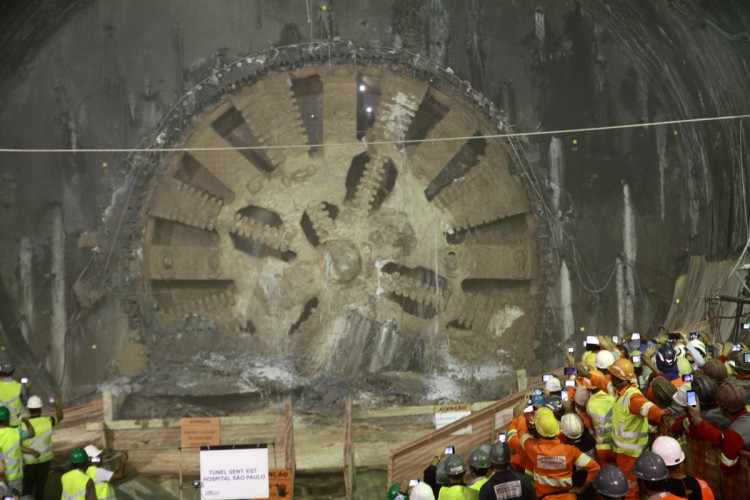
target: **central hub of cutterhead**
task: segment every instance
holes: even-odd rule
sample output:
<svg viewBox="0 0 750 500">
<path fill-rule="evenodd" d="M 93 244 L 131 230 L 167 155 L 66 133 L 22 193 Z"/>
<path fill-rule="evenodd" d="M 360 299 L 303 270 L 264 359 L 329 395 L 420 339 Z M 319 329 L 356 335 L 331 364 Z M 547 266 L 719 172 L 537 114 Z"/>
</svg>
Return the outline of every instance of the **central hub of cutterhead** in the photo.
<svg viewBox="0 0 750 500">
<path fill-rule="evenodd" d="M 324 276 L 329 283 L 336 283 L 341 284 L 350 282 L 359 275 L 362 265 L 362 261 L 359 250 L 355 244 L 348 240 L 344 239 L 330 241 L 326 243 L 323 250 L 323 254 Z"/>
</svg>

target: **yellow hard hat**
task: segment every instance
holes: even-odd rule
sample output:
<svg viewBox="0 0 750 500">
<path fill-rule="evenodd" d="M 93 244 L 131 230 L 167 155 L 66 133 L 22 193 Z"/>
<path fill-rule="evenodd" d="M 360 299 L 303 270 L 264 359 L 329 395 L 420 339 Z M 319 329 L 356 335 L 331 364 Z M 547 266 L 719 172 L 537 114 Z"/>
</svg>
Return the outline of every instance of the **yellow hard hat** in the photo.
<svg viewBox="0 0 750 500">
<path fill-rule="evenodd" d="M 560 432 L 560 425 L 553 413 L 552 410 L 546 407 L 542 407 L 536 411 L 535 418 L 535 426 L 538 432 L 542 437 L 551 438 L 556 437 Z"/>
</svg>

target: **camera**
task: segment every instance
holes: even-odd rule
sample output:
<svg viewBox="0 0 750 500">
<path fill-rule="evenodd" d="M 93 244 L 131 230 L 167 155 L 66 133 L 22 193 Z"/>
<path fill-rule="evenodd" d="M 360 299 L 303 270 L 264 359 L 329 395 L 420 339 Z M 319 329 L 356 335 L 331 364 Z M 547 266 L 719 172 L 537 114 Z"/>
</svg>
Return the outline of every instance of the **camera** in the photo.
<svg viewBox="0 0 750 500">
<path fill-rule="evenodd" d="M 574 347 L 568 347 L 568 352 L 569 354 L 573 354 L 575 350 L 574 351 Z"/>
<path fill-rule="evenodd" d="M 412 488 L 418 485 L 419 484 L 419 480 L 415 479 L 413 479 L 409 481 L 409 488 Z"/>
<path fill-rule="evenodd" d="M 550 374 L 544 374 L 543 377 L 543 382 L 546 382 L 552 378 L 552 375 Z"/>
<path fill-rule="evenodd" d="M 455 452 L 455 447 L 453 446 L 447 446 L 444 451 L 444 455 L 453 455 Z"/>
<path fill-rule="evenodd" d="M 683 382 L 692 382 L 693 380 L 693 375 L 691 374 L 686 374 L 682 376 Z"/>
<path fill-rule="evenodd" d="M 631 337 L 631 340 L 641 340 L 641 338 L 640 333 L 636 332 L 634 332 Z"/>
<path fill-rule="evenodd" d="M 575 381 L 573 380 L 566 380 L 565 382 L 565 386 L 568 387 L 575 387 Z"/>
<path fill-rule="evenodd" d="M 505 443 L 507 438 L 506 433 L 500 433 L 498 436 L 498 442 L 503 443 Z"/>
</svg>

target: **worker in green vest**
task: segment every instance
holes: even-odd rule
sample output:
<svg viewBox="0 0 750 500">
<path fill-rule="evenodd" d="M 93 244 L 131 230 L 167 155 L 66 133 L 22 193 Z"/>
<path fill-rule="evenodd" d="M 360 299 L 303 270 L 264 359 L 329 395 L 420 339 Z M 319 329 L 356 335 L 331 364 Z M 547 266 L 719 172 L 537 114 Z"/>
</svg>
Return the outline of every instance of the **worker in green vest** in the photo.
<svg viewBox="0 0 750 500">
<path fill-rule="evenodd" d="M 445 459 L 448 478 L 448 484 L 441 487 L 439 493 L 438 500 L 478 500 L 478 491 L 468 488 L 465 484 L 464 479 L 466 472 L 466 467 L 463 459 L 460 455 L 451 454 Z"/>
<path fill-rule="evenodd" d="M 9 363 L 5 362 L 0 364 L 0 406 L 6 407 L 11 413 L 10 425 L 14 427 L 18 425 L 19 419 L 22 412 L 26 397 L 24 384 L 20 383 L 13 378 L 15 367 Z"/>
<path fill-rule="evenodd" d="M 94 480 L 97 498 L 99 500 L 116 500 L 115 490 L 111 484 L 112 481 L 123 478 L 127 460 L 127 453 L 124 460 L 120 461 L 120 465 L 115 471 L 111 471 L 101 466 L 101 460 L 103 451 L 96 446 L 92 444 L 85 447 L 84 449 L 88 456 L 91 465 L 87 468 L 86 473 Z"/>
<path fill-rule="evenodd" d="M 473 450 L 469 456 L 468 463 L 472 478 L 468 485 L 469 488 L 478 492 L 480 491 L 482 486 L 489 480 L 491 465 L 489 452 L 485 450 L 484 445 Z"/>
<path fill-rule="evenodd" d="M 30 415 L 28 424 L 23 427 L 27 430 L 33 429 L 33 437 L 23 441 L 24 446 L 39 452 L 39 457 L 24 453 L 24 482 L 23 491 L 25 495 L 29 495 L 39 499 L 43 499 L 48 475 L 53 457 L 52 446 L 52 428 L 63 420 L 63 412 L 60 404 L 56 402 L 54 398 L 50 398 L 50 402 L 54 407 L 56 416 L 42 416 L 43 406 L 42 399 L 38 396 L 30 396 L 26 405 Z"/>
<path fill-rule="evenodd" d="M 28 431 L 21 428 L 10 426 L 11 412 L 5 407 L 0 407 L 0 452 L 2 464 L 2 472 L 0 472 L 0 476 L 10 488 L 20 493 L 23 489 L 23 454 L 27 453 L 34 456 L 40 455 L 36 450 L 28 449 L 22 445 L 22 440 L 34 437 L 34 432 L 30 425 L 28 425 L 28 420 L 24 418 L 24 423 L 27 424 Z"/>
<path fill-rule="evenodd" d="M 76 448 L 71 451 L 70 460 L 71 470 L 65 473 L 61 478 L 62 488 L 61 500 L 97 500 L 95 485 L 94 481 L 85 472 L 88 466 L 88 457 L 85 451 L 80 448 Z"/>
</svg>

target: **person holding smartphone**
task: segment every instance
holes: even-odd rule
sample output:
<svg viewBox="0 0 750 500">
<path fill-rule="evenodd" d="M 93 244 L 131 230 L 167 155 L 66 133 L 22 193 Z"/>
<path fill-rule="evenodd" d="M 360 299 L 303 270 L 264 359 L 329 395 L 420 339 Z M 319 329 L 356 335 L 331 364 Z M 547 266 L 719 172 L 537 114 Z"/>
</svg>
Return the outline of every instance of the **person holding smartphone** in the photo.
<svg viewBox="0 0 750 500">
<path fill-rule="evenodd" d="M 715 446 L 721 448 L 720 461 L 721 471 L 730 472 L 736 470 L 740 456 L 740 452 L 746 448 L 745 443 L 750 442 L 750 413 L 746 411 L 745 401 L 747 396 L 743 388 L 731 382 L 724 382 L 718 389 L 716 393 L 716 400 L 724 415 L 729 418 L 731 422 L 728 428 L 721 429 L 708 421 L 701 413 L 700 402 L 694 406 L 688 406 L 687 411 L 690 424 L 688 431 L 689 436 L 709 442 Z"/>
</svg>

